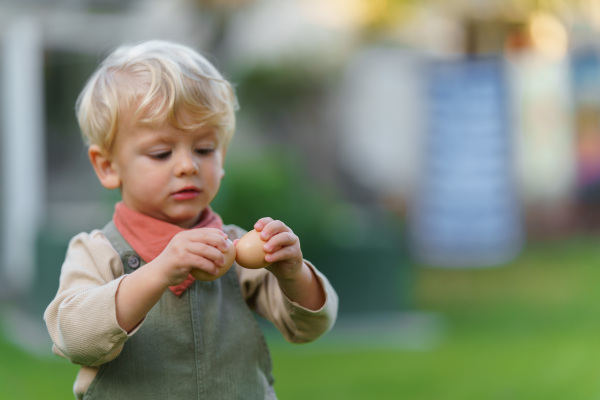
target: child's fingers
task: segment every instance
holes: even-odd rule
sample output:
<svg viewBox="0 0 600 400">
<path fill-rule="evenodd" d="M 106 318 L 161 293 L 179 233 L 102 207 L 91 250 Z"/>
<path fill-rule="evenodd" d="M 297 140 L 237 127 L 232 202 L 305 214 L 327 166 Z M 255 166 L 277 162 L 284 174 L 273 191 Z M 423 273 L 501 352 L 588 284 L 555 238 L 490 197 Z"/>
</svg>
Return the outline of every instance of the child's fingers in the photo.
<svg viewBox="0 0 600 400">
<path fill-rule="evenodd" d="M 265 260 L 270 263 L 276 263 L 282 261 L 288 261 L 292 262 L 293 260 L 297 260 L 298 262 L 302 262 L 302 254 L 298 246 L 286 246 L 280 248 L 273 253 L 269 253 L 265 256 Z"/>
<path fill-rule="evenodd" d="M 213 228 L 195 228 L 197 229 L 192 229 L 188 231 L 182 231 L 184 232 L 188 232 L 193 240 L 198 240 L 202 241 L 204 238 L 215 237 L 219 237 L 225 239 L 229 236 L 226 233 L 219 229 Z"/>
<path fill-rule="evenodd" d="M 264 228 L 267 225 L 273 221 L 273 219 L 269 217 L 264 217 L 260 219 L 254 224 L 254 228 L 257 232 L 261 232 Z"/>
<path fill-rule="evenodd" d="M 265 245 L 264 250 L 268 253 L 272 253 L 283 247 L 288 247 L 297 244 L 299 241 L 298 237 L 292 232 L 288 231 L 284 231 L 278 233 L 271 237 Z"/>
<path fill-rule="evenodd" d="M 222 252 L 227 251 L 228 247 L 227 242 L 227 235 L 222 231 L 218 229 L 210 228 L 200 228 L 182 232 L 178 235 L 184 234 L 189 241 L 196 243 L 204 243 L 212 246 L 218 249 Z"/>
<path fill-rule="evenodd" d="M 208 260 L 211 262 L 216 263 L 219 261 L 223 261 L 224 256 L 222 251 L 215 247 L 208 244 L 202 243 L 191 243 L 187 249 L 189 253 L 197 257 Z"/>
<path fill-rule="evenodd" d="M 262 229 L 260 232 L 260 235 L 263 240 L 268 241 L 273 237 L 278 234 L 284 232 L 292 232 L 290 228 L 285 225 L 282 221 L 278 220 L 273 220 L 271 219 Z"/>
<path fill-rule="evenodd" d="M 197 230 L 196 232 L 188 231 L 180 233 L 174 237 L 169 245 L 171 249 L 170 253 L 181 263 L 191 266 L 199 266 L 203 268 L 216 265 L 222 266 L 225 262 L 225 257 L 224 253 L 228 251 L 230 245 L 224 234 L 220 234 L 218 230 Z M 204 259 L 208 262 L 208 266 Z"/>
<path fill-rule="evenodd" d="M 200 261 L 195 264 L 191 266 L 191 270 L 199 270 L 204 271 L 210 274 L 214 275 L 218 274 L 219 270 L 219 268 L 213 263 L 205 259 L 201 259 Z"/>
</svg>

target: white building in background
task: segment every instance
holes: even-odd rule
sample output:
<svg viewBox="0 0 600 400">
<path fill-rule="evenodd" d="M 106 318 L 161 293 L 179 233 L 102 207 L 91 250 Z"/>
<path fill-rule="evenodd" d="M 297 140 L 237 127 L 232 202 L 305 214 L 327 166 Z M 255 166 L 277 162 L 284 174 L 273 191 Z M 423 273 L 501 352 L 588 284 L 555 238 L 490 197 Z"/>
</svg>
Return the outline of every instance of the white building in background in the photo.
<svg viewBox="0 0 600 400">
<path fill-rule="evenodd" d="M 334 94 L 337 110 L 335 117 L 339 129 L 337 138 L 339 161 L 365 188 L 381 195 L 401 199 L 414 192 L 417 182 L 421 160 L 426 118 L 424 106 L 426 86 L 424 69 L 427 64 L 424 56 L 414 51 L 397 48 L 381 47 L 373 47 L 358 53 L 347 63 L 339 91 Z"/>
<path fill-rule="evenodd" d="M 2 196 L 0 201 L 2 213 L 0 219 L 2 223 L 1 237 L 2 263 L 6 283 L 17 291 L 28 290 L 34 274 L 35 255 L 34 248 L 37 233 L 44 219 L 46 182 L 45 175 L 45 145 L 43 91 L 43 32 L 36 20 L 22 17 L 5 26 L 1 48 L 0 85 L 2 92 L 0 114 L 2 139 L 0 147 Z"/>
<path fill-rule="evenodd" d="M 530 53 L 512 59 L 507 63 L 510 88 L 512 92 L 513 136 L 517 155 L 516 166 L 521 194 L 526 202 L 549 210 L 559 208 L 571 199 L 576 187 L 576 143 L 571 70 L 567 59 L 551 59 Z"/>
</svg>

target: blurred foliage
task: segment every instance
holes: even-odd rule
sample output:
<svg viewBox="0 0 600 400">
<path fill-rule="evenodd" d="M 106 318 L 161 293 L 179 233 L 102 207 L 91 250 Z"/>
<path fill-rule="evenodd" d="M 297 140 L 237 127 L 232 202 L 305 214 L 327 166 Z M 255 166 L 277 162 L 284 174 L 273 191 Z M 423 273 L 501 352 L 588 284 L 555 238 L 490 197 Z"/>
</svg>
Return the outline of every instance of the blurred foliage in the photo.
<svg viewBox="0 0 600 400">
<path fill-rule="evenodd" d="M 75 102 L 85 83 L 96 67 L 98 59 L 93 56 L 73 52 L 53 50 L 45 52 L 44 67 L 44 82 L 45 106 L 47 129 L 51 135 L 68 136 L 79 133 L 75 112 Z"/>
<path fill-rule="evenodd" d="M 334 243 L 341 246 L 355 246 L 358 242 L 365 246 L 380 244 L 391 244 L 397 237 L 390 238 L 384 234 L 397 234 L 402 222 L 395 216 L 381 208 L 372 208 L 355 205 L 344 200 L 334 187 L 316 183 L 307 175 L 302 157 L 292 148 L 280 146 L 273 146 L 258 154 L 253 154 L 228 159 L 226 167 L 227 172 L 217 196 L 212 204 L 213 209 L 221 215 L 225 223 L 233 223 L 249 231 L 259 218 L 267 216 L 284 221 L 309 247 L 321 247 L 325 244 Z M 333 232 L 337 232 L 337 236 L 333 238 Z"/>
<path fill-rule="evenodd" d="M 327 233 L 322 227 L 330 220 L 331 212 L 339 205 L 339 199 L 330 187 L 318 187 L 310 182 L 303 172 L 302 163 L 299 156 L 292 149 L 274 146 L 258 154 L 247 154 L 242 157 L 231 158 L 227 160 L 226 176 L 223 181 L 218 195 L 212 204 L 213 209 L 221 215 L 225 223 L 232 223 L 250 231 L 255 222 L 262 217 L 270 217 L 284 221 L 293 230 L 297 233 L 308 246 L 314 246 L 326 239 Z M 352 220 L 347 220 L 346 224 L 353 224 Z"/>
<path fill-rule="evenodd" d="M 304 257 L 314 263 L 328 278 L 340 296 L 340 313 L 351 313 L 377 311 L 392 311 L 410 307 L 412 297 L 411 264 L 407 256 L 400 221 L 386 210 L 355 205 L 342 200 L 331 186 L 321 186 L 311 181 L 305 172 L 301 156 L 290 148 L 276 147 L 265 150 L 266 156 L 246 154 L 244 158 L 230 158 L 226 169 L 227 173 L 218 195 L 212 204 L 213 209 L 220 214 L 226 224 L 234 224 L 251 231 L 255 222 L 262 217 L 269 217 L 283 221 L 299 237 Z M 372 268 L 377 268 L 377 274 L 365 273 Z"/>
<path fill-rule="evenodd" d="M 232 73 L 232 79 L 236 84 L 236 94 L 242 109 L 249 108 L 261 115 L 271 118 L 275 115 L 279 115 L 296 111 L 309 101 L 320 88 L 321 83 L 325 77 L 325 71 L 319 71 L 306 64 L 287 65 L 290 63 L 284 61 L 276 65 L 264 64 L 245 69 L 238 69 Z"/>
<path fill-rule="evenodd" d="M 338 182 L 324 182 L 311 178 L 306 163 L 310 161 L 313 172 L 323 162 L 310 149 L 316 145 L 297 138 L 314 133 L 302 131 L 311 128 L 312 124 L 298 126 L 298 121 L 308 121 L 317 118 L 319 103 L 330 79 L 335 78 L 335 70 L 313 63 L 293 64 L 288 59 L 276 64 L 263 64 L 236 70 L 232 79 L 237 85 L 236 90 L 242 113 L 256 123 L 263 139 L 269 143 L 258 150 L 228 156 L 226 168 L 227 173 L 213 207 L 223 218 L 225 223 L 233 223 L 249 231 L 258 219 L 266 216 L 283 221 L 299 237 L 304 257 L 314 263 L 329 279 L 340 297 L 340 313 L 349 313 L 398 310 L 410 306 L 410 265 L 404 245 L 401 220 L 376 204 L 358 204 L 346 194 L 338 193 Z M 378 268 L 378 274 L 365 275 L 365 271 L 374 267 Z M 329 153 L 321 152 L 326 157 L 332 157 Z"/>
</svg>

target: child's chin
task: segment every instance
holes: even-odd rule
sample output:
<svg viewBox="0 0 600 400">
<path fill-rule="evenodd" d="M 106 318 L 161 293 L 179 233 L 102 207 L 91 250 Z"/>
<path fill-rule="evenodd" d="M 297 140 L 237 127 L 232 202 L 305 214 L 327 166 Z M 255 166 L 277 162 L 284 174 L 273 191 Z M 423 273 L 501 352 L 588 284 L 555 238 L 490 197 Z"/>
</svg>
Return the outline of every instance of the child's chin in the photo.
<svg viewBox="0 0 600 400">
<path fill-rule="evenodd" d="M 198 221 L 201 211 L 197 211 L 199 212 L 193 213 L 179 214 L 171 217 L 170 222 L 175 225 L 185 228 L 190 228 L 196 225 Z"/>
</svg>

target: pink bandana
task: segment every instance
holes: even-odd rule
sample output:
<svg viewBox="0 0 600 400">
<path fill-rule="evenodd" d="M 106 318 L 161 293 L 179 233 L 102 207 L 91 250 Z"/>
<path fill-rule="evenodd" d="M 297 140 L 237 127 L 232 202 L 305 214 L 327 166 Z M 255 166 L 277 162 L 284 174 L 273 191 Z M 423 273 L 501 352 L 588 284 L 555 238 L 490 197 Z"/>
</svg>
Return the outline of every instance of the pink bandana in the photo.
<svg viewBox="0 0 600 400">
<path fill-rule="evenodd" d="M 117 229 L 125 239 L 142 259 L 147 263 L 155 259 L 166 247 L 172 238 L 178 233 L 185 230 L 175 225 L 153 218 L 130 209 L 121 202 L 115 205 L 115 212 L 113 216 L 113 220 Z M 201 214 L 198 224 L 191 229 L 207 227 L 220 229 L 223 230 L 223 224 L 220 216 L 207 207 Z M 190 274 L 185 281 L 176 286 L 171 286 L 170 290 L 178 296 L 184 293 L 186 289 L 193 284 L 195 278 Z"/>
</svg>

